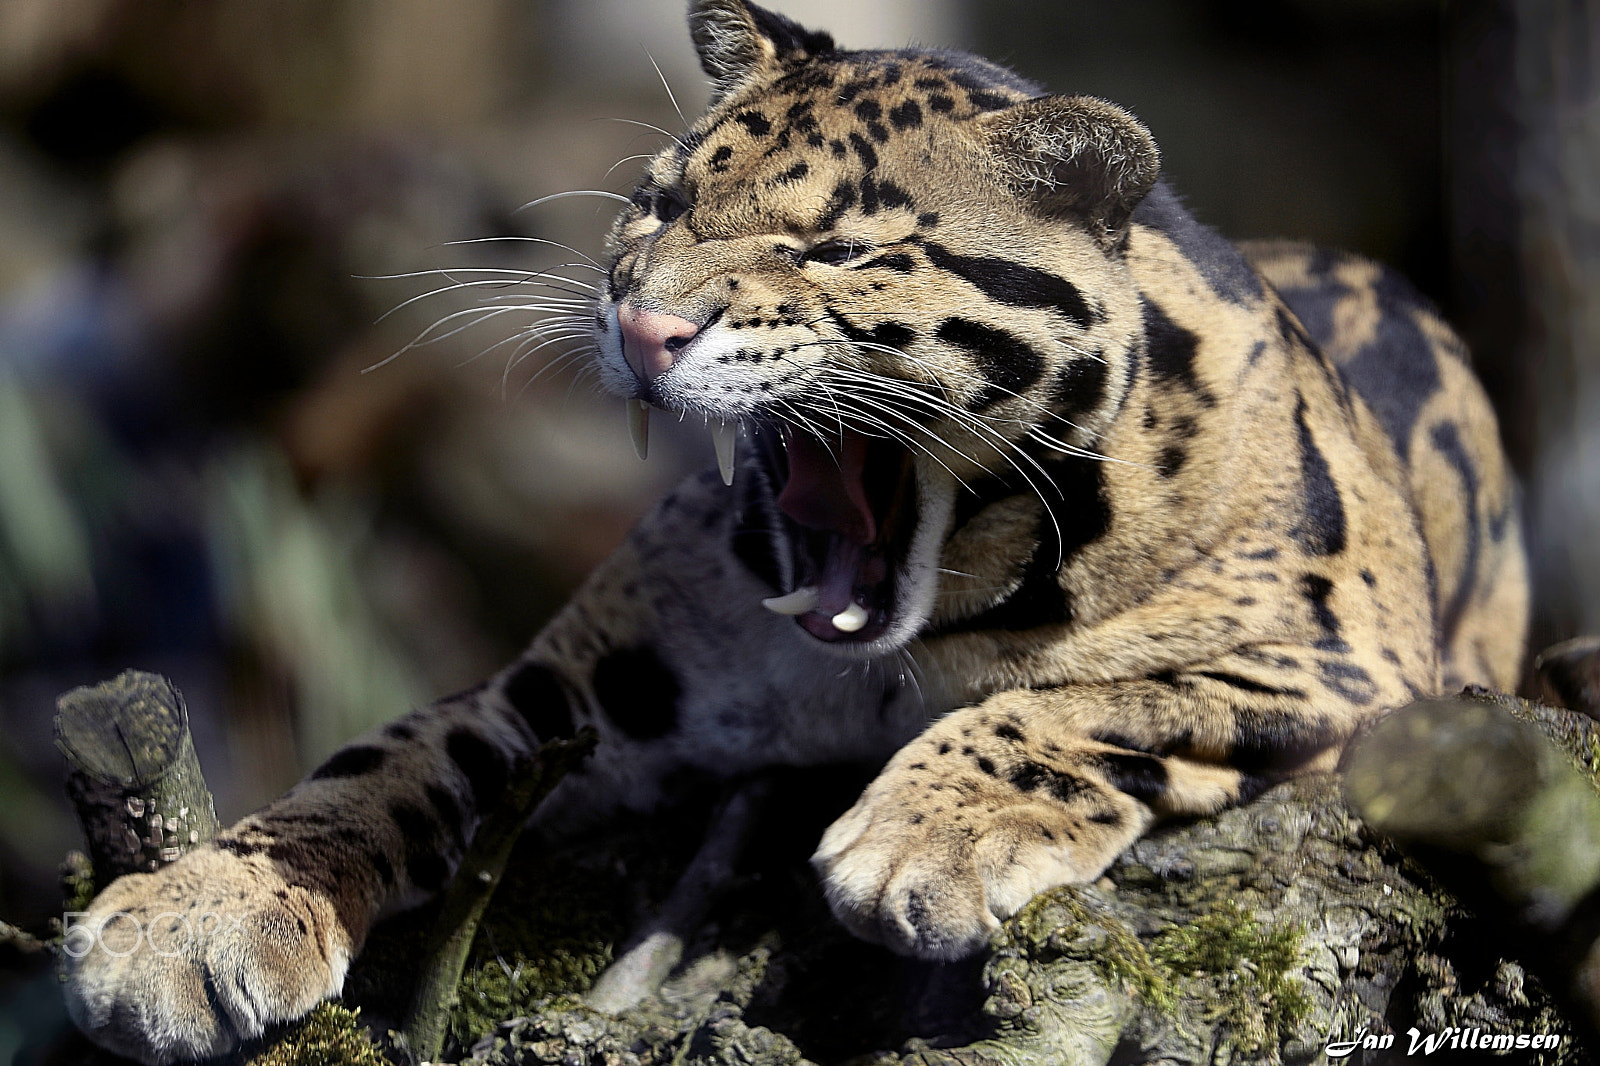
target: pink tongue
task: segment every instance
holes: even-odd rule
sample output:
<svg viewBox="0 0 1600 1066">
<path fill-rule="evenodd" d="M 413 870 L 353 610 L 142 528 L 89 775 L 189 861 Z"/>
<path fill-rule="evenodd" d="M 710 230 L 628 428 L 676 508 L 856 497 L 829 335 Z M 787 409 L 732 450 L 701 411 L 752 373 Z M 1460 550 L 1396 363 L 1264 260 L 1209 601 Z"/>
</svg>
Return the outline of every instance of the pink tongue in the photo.
<svg viewBox="0 0 1600 1066">
<path fill-rule="evenodd" d="M 876 522 L 867 498 L 863 478 L 867 447 L 866 437 L 848 430 L 843 433 L 841 442 L 830 447 L 808 434 L 785 433 L 789 471 L 789 479 L 778 499 L 779 507 L 795 521 L 809 528 L 831 531 L 858 545 L 870 544 L 877 536 Z"/>
</svg>

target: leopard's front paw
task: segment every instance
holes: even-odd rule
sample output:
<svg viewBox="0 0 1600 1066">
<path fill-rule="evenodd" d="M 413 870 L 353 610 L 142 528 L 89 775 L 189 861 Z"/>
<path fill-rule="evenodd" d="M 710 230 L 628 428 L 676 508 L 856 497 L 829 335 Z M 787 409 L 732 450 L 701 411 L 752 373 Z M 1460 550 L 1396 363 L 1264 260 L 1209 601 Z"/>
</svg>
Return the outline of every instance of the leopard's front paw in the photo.
<svg viewBox="0 0 1600 1066">
<path fill-rule="evenodd" d="M 1148 824 L 1149 813 L 1128 797 L 1084 783 L 1080 794 L 1061 796 L 1030 784 L 1025 773 L 1010 781 L 988 758 L 954 768 L 908 750 L 897 756 L 851 809 L 828 829 L 812 859 L 835 915 L 856 935 L 901 953 L 931 959 L 957 959 L 980 951 L 1000 924 L 1042 890 L 1093 879 Z"/>
<path fill-rule="evenodd" d="M 264 855 L 247 859 L 210 845 L 195 851 L 158 873 L 128 875 L 112 883 L 83 915 L 70 915 L 65 943 L 65 993 L 70 1016 L 95 1042 L 117 1053 L 151 1064 L 210 1057 L 228 1052 L 242 1040 L 260 1035 L 268 1024 L 298 1017 L 341 988 L 349 960 L 351 940 L 329 901 L 304 887 L 285 882 Z"/>
</svg>

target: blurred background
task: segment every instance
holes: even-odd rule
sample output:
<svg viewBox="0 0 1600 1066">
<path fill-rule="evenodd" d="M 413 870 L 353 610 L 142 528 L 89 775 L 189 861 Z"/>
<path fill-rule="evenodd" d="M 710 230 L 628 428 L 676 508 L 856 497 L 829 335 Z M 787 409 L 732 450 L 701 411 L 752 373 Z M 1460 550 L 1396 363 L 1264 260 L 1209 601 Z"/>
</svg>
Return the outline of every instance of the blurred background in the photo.
<svg viewBox="0 0 1600 1066">
<path fill-rule="evenodd" d="M 226 823 L 279 793 L 353 732 L 478 679 L 510 657 L 671 481 L 711 457 L 708 440 L 655 419 L 650 463 L 633 458 L 618 402 L 597 400 L 580 366 L 524 337 L 531 293 L 495 271 L 551 271 L 550 297 L 582 296 L 614 204 L 588 196 L 522 206 L 566 189 L 627 191 L 663 135 L 694 114 L 706 97 L 675 0 L 0 0 L 0 918 L 38 930 L 60 906 L 54 870 L 76 838 L 49 729 L 56 694 L 132 666 L 167 673 L 187 696 L 201 756 Z M 1600 625 L 1600 37 L 1593 5 L 1555 0 L 985 0 L 773 0 L 772 6 L 857 48 L 929 43 L 979 50 L 1060 91 L 1101 94 L 1139 113 L 1163 147 L 1166 173 L 1201 219 L 1235 237 L 1299 236 L 1358 250 L 1404 269 L 1469 337 L 1527 489 L 1540 594 L 1535 647 Z M 0 974 L 0 1062 L 20 1044 L 20 991 Z"/>
</svg>

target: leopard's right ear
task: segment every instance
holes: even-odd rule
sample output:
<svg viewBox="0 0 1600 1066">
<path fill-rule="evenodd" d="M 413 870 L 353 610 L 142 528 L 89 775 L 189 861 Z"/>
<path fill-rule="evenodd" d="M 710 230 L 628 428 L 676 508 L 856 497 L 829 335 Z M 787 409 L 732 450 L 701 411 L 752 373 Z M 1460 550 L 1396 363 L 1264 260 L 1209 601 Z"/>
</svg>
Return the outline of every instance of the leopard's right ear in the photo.
<svg viewBox="0 0 1600 1066">
<path fill-rule="evenodd" d="M 714 81 L 714 100 L 720 100 L 741 85 L 764 74 L 774 74 L 791 65 L 835 49 L 834 41 L 828 33 L 807 30 L 789 19 L 744 0 L 691 0 L 688 18 L 691 35 L 704 70 Z"/>
<path fill-rule="evenodd" d="M 1126 232 L 1132 212 L 1155 184 L 1160 170 L 1160 153 L 1150 133 L 1132 114 L 1111 103 L 1091 97 L 1042 96 L 978 118 L 978 127 L 983 131 L 1003 178 L 1044 212 L 1080 219 L 1104 251 L 1117 248 Z"/>
</svg>

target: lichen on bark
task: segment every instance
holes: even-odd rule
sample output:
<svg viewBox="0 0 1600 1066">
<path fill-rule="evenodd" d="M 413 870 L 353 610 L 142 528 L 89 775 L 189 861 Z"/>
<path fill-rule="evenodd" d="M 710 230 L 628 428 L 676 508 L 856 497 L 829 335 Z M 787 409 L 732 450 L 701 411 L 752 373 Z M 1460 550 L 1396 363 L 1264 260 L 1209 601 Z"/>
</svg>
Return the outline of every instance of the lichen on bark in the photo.
<svg viewBox="0 0 1600 1066">
<path fill-rule="evenodd" d="M 102 886 L 124 873 L 152 871 L 179 858 L 188 849 L 209 840 L 219 828 L 212 798 L 201 771 L 189 730 L 187 709 L 177 689 L 164 677 L 131 669 L 101 684 L 73 689 L 59 698 L 55 726 L 56 743 L 67 762 L 66 788 L 83 828 L 96 878 Z"/>
</svg>

